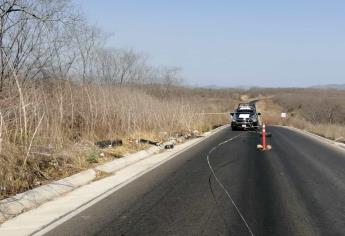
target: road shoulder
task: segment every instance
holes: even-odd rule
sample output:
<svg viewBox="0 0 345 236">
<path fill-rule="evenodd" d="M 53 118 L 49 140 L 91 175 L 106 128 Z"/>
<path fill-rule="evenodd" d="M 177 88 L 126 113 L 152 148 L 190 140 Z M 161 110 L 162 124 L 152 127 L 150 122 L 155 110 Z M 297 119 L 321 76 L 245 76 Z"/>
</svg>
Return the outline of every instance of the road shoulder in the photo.
<svg viewBox="0 0 345 236">
<path fill-rule="evenodd" d="M 202 137 L 194 139 L 179 145 L 176 145 L 174 149 L 158 154 L 147 157 L 123 168 L 115 171 L 113 175 L 80 187 L 66 194 L 51 201 L 45 203 L 38 207 L 7 221 L 0 226 L 0 235 L 23 235 L 34 234 L 41 235 L 58 225 L 67 220 L 74 215 L 99 201 L 148 172 L 192 147 L 228 127 L 227 125 L 206 133 Z"/>
</svg>

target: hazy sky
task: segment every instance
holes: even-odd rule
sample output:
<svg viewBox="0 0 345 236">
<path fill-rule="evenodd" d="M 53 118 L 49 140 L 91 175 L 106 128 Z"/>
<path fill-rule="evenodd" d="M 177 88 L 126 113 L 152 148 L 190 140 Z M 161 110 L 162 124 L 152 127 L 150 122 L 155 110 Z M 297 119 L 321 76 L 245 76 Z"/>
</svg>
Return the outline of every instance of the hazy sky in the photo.
<svg viewBox="0 0 345 236">
<path fill-rule="evenodd" d="M 189 84 L 203 86 L 207 85 L 230 86 L 252 85 L 273 86 L 306 86 L 318 84 L 339 83 L 345 83 L 345 1 L 291 0 L 287 1 L 243 0 L 207 0 L 124 0 L 120 1 L 112 0 L 74 0 L 79 4 L 91 23 L 95 23 L 105 31 L 114 34 L 110 41 L 110 46 L 131 48 L 150 55 L 152 63 L 159 65 L 175 66 L 183 68 L 182 76 Z"/>
</svg>

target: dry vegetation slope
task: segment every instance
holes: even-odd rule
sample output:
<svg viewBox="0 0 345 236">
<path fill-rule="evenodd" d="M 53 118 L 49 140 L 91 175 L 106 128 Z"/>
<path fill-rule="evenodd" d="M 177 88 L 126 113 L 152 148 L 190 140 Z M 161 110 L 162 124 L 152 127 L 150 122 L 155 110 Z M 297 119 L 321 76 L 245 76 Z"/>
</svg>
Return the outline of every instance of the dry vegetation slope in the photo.
<svg viewBox="0 0 345 236">
<path fill-rule="evenodd" d="M 162 141 L 170 137 L 190 132 L 194 130 L 205 131 L 216 125 L 228 122 L 228 115 L 209 116 L 202 113 L 228 111 L 235 105 L 238 93 L 231 90 L 220 90 L 198 89 L 160 85 L 128 85 L 116 86 L 96 84 L 83 85 L 66 81 L 47 80 L 42 82 L 37 81 L 24 84 L 20 94 L 14 86 L 10 96 L 0 100 L 1 134 L 0 166 L 1 170 L 0 174 L 1 198 L 71 174 L 92 166 L 96 163 L 119 157 L 125 153 L 147 147 L 132 143 L 131 140 L 142 138 Z M 118 138 L 124 140 L 124 147 L 109 149 L 104 152 L 95 146 L 94 141 Z M 105 157 L 100 156 L 101 152 L 105 153 Z"/>
<path fill-rule="evenodd" d="M 306 130 L 328 138 L 334 140 L 345 142 L 345 90 L 325 89 L 254 89 L 246 92 L 252 96 L 265 96 L 270 95 L 273 99 L 263 100 L 258 103 L 259 110 L 263 111 L 263 120 L 269 124 L 280 124 L 287 125 Z M 280 118 L 280 112 L 285 112 L 288 114 L 288 118 L 284 120 Z"/>
</svg>

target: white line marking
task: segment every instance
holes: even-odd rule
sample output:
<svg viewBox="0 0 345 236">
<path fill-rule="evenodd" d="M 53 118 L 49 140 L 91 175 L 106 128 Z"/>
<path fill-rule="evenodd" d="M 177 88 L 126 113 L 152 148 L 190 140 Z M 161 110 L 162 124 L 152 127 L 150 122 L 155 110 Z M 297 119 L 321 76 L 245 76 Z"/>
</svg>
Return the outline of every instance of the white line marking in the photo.
<svg viewBox="0 0 345 236">
<path fill-rule="evenodd" d="M 245 219 L 243 215 L 234 201 L 230 194 L 227 190 L 219 180 L 214 171 L 210 163 L 210 160 L 209 160 L 211 153 L 224 144 L 234 140 L 240 137 L 243 133 L 234 137 L 222 142 L 218 144 L 210 150 L 207 156 L 207 161 L 210 169 L 215 179 L 219 185 L 223 190 L 226 194 L 230 200 L 232 204 L 235 208 L 237 212 L 241 218 L 249 232 L 251 236 L 255 236 L 254 235 L 249 225 Z"/>
</svg>

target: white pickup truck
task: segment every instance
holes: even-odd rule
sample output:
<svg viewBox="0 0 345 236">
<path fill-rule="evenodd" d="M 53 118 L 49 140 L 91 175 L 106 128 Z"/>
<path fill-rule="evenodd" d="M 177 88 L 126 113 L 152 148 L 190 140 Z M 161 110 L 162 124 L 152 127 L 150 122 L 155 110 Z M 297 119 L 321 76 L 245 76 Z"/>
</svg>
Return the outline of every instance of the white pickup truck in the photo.
<svg viewBox="0 0 345 236">
<path fill-rule="evenodd" d="M 232 130 L 240 130 L 238 129 L 244 130 L 255 129 L 258 127 L 259 123 L 259 115 L 261 115 L 262 114 L 256 112 L 256 109 L 255 104 L 239 104 L 236 110 L 232 113 L 230 113 L 232 118 L 231 120 L 231 124 Z"/>
</svg>

